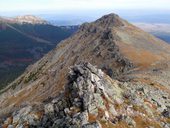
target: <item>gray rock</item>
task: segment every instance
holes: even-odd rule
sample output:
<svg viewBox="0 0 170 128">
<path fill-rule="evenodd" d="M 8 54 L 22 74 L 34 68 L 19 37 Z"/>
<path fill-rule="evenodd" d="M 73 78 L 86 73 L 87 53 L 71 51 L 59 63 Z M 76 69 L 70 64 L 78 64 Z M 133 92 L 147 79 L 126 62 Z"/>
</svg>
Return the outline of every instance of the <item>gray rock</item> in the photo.
<svg viewBox="0 0 170 128">
<path fill-rule="evenodd" d="M 65 108 L 64 111 L 67 116 L 70 112 L 69 108 Z"/>
<path fill-rule="evenodd" d="M 95 103 L 91 103 L 88 107 L 88 111 L 89 113 L 97 116 L 98 114 L 98 108 L 97 108 Z"/>
<path fill-rule="evenodd" d="M 103 100 L 100 94 L 96 94 L 95 92 L 94 97 L 96 99 L 94 99 L 96 103 L 97 108 L 100 108 L 105 109 L 105 105 Z"/>
<path fill-rule="evenodd" d="M 6 128 L 14 128 L 14 126 L 12 125 L 8 125 L 8 127 Z"/>
<path fill-rule="evenodd" d="M 89 93 L 85 93 L 83 96 L 83 109 L 86 110 L 88 109 L 88 106 L 90 106 L 91 102 L 93 98 L 93 97 L 94 96 Z"/>
<path fill-rule="evenodd" d="M 117 116 L 118 114 L 113 105 L 110 105 L 109 107 L 109 111 L 110 111 L 112 115 Z"/>
<path fill-rule="evenodd" d="M 35 114 L 30 114 L 26 117 L 28 118 L 26 119 L 29 124 L 33 126 L 38 126 L 40 123 L 40 121 Z"/>
<path fill-rule="evenodd" d="M 46 104 L 44 108 L 46 114 L 53 113 L 54 113 L 54 104 L 50 103 L 48 104 Z"/>
<path fill-rule="evenodd" d="M 94 122 L 96 123 L 91 123 L 83 125 L 82 128 L 102 128 L 101 124 L 98 122 Z"/>
<path fill-rule="evenodd" d="M 24 125 L 23 124 L 19 124 L 15 127 L 18 128 L 24 128 Z"/>
<path fill-rule="evenodd" d="M 88 123 L 88 114 L 85 110 L 85 112 L 75 114 L 73 117 L 74 123 L 77 123 L 80 125 L 83 125 Z M 79 122 L 80 123 L 78 123 L 78 122 Z"/>
<path fill-rule="evenodd" d="M 25 120 L 26 120 L 27 115 L 32 111 L 32 107 L 30 106 L 26 106 L 28 107 L 25 107 L 16 112 L 13 113 L 13 124 L 15 124 L 19 122 L 21 122 L 21 123 Z"/>
<path fill-rule="evenodd" d="M 165 109 L 162 113 L 163 116 L 167 118 L 170 118 L 170 109 L 165 110 L 167 109 Z"/>
<path fill-rule="evenodd" d="M 170 123 L 165 123 L 163 127 L 164 128 L 170 128 Z"/>
<path fill-rule="evenodd" d="M 85 63 L 85 65 L 92 73 L 97 74 L 98 74 L 98 70 L 92 65 L 89 63 Z"/>
</svg>

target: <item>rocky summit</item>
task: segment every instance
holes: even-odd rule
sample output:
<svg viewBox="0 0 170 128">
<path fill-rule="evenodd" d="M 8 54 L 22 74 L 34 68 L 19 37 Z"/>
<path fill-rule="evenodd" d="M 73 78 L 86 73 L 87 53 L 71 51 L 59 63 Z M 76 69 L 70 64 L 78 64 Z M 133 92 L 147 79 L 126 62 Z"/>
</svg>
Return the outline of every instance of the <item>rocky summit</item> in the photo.
<svg viewBox="0 0 170 128">
<path fill-rule="evenodd" d="M 16 127 L 20 128 L 25 127 L 33 127 L 46 128 L 51 127 L 58 128 L 76 127 L 89 128 L 126 128 L 130 127 L 139 128 L 170 128 L 170 69 L 170 45 L 132 25 L 115 14 L 110 14 L 104 16 L 97 20 L 91 23 L 84 23 L 74 35 L 65 40 L 61 41 L 59 45 L 36 63 L 29 66 L 25 72 L 16 80 L 0 91 L 0 114 L 2 127 Z"/>
</svg>

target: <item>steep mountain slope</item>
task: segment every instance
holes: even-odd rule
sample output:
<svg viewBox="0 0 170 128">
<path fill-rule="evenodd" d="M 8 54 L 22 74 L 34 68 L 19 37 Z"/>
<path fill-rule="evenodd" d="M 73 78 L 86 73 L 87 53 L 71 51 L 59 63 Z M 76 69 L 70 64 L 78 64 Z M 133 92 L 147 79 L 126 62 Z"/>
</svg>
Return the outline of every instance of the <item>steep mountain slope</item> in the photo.
<svg viewBox="0 0 170 128">
<path fill-rule="evenodd" d="M 20 75 L 25 69 L 28 65 L 36 61 L 42 57 L 42 56 L 55 47 L 57 43 L 73 34 L 76 30 L 77 29 L 72 28 L 60 27 L 54 26 L 47 24 L 29 24 L 7 23 L 9 22 L 5 20 L 1 20 L 0 27 L 0 78 L 0 88 L 3 88 L 6 84 L 10 82 Z"/>
<path fill-rule="evenodd" d="M 170 92 L 168 83 L 166 83 L 170 74 L 164 72 L 169 70 L 170 46 L 164 42 L 142 31 L 114 14 L 103 16 L 103 17 L 92 23 L 84 23 L 75 34 L 66 40 L 62 41 L 57 47 L 46 55 L 35 64 L 28 67 L 26 72 L 23 74 L 6 88 L 1 91 L 0 102 L 0 115 L 4 115 L 11 112 L 28 105 L 35 105 L 40 104 L 44 101 L 54 98 L 64 91 L 65 86 L 69 82 L 67 78 L 68 77 L 69 67 L 76 64 L 79 64 L 83 61 L 89 62 L 102 70 L 113 79 L 116 79 L 123 82 L 130 82 L 124 87 L 127 88 L 129 86 L 130 95 L 134 93 L 135 97 L 135 104 L 137 103 L 137 107 L 134 108 L 139 110 L 138 104 L 142 104 L 137 96 L 141 97 L 146 102 L 151 106 L 150 101 L 158 105 L 150 110 L 152 110 L 161 113 L 168 111 L 169 103 L 169 99 L 166 95 L 165 103 L 153 98 L 148 101 L 145 100 L 153 93 L 146 94 L 147 98 L 141 94 L 137 90 L 144 85 L 148 88 L 144 91 L 152 90 L 154 94 L 160 96 L 160 93 L 165 93 L 165 95 Z M 145 125 L 148 121 L 144 117 L 138 116 L 135 121 L 139 123 L 142 121 Z M 81 68 L 74 72 L 73 76 L 78 76 L 75 74 L 82 74 L 84 68 Z M 131 105 L 131 102 L 127 102 L 130 100 L 123 100 L 123 103 Z M 161 75 L 161 83 L 159 83 L 159 79 L 155 79 L 156 77 L 160 77 L 159 72 Z M 109 96 L 114 95 L 113 92 L 108 90 Z M 119 99 L 120 103 L 117 104 L 120 108 L 122 103 Z M 158 118 L 159 124 L 155 127 L 159 127 L 161 121 Z M 89 84 L 87 80 L 82 86 Z M 112 90 L 118 91 L 120 89 L 116 88 Z M 129 96 L 129 92 L 127 97 L 132 97 L 132 101 L 134 96 Z M 98 83 L 92 82 L 94 86 Z M 127 112 L 123 112 L 119 115 L 122 115 Z M 141 112 L 145 115 L 145 110 Z M 152 123 L 156 122 L 156 117 Z M 124 123 L 117 119 L 119 123 Z M 105 83 L 104 87 L 108 85 Z M 133 85 L 135 90 L 133 92 Z M 73 95 L 69 98 L 75 97 Z M 121 87 L 121 84 L 117 85 Z M 155 91 L 153 90 L 161 90 L 159 91 Z M 47 110 L 51 110 L 51 106 L 50 108 Z M 78 80 L 76 81 L 82 82 Z M 88 92 L 84 94 L 88 94 Z"/>
</svg>

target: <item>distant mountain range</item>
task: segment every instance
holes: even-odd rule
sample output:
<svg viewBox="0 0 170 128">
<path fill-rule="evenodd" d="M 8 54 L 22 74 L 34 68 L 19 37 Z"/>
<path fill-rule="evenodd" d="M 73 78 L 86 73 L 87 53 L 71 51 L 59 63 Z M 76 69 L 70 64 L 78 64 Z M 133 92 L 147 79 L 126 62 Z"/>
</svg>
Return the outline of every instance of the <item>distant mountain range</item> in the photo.
<svg viewBox="0 0 170 128">
<path fill-rule="evenodd" d="M 169 43 L 170 41 L 170 34 L 166 32 L 169 31 L 170 21 L 168 17 L 170 16 L 169 12 L 167 11 L 168 12 L 153 11 L 149 10 L 149 14 L 147 10 L 135 10 L 137 11 L 131 10 L 126 10 L 122 11 L 118 11 L 118 12 L 122 17 L 126 19 L 130 22 L 136 25 L 147 32 L 148 32 L 161 39 Z M 85 22 L 90 22 L 100 17 L 103 14 L 99 11 L 94 12 L 90 15 L 87 15 L 91 12 L 87 12 L 87 14 L 79 14 L 79 13 L 67 15 L 48 14 L 41 15 L 39 16 L 43 17 L 51 23 L 51 24 L 56 25 L 61 25 L 59 26 L 66 25 L 80 25 Z M 154 31 L 150 31 L 153 30 L 153 26 L 154 27 Z"/>
<path fill-rule="evenodd" d="M 63 26 L 72 25 L 79 25 L 85 22 L 91 22 L 98 18 L 99 18 L 103 15 L 109 13 L 110 13 L 114 10 L 109 10 L 105 12 L 98 10 L 94 11 L 90 10 L 88 10 L 84 12 L 69 12 L 65 14 L 66 13 L 61 14 L 57 13 L 44 13 L 38 15 L 41 17 L 42 17 L 51 23 L 58 25 L 65 25 Z M 170 19 L 167 17 L 170 17 L 170 14 L 168 10 L 167 11 L 153 10 L 132 10 L 128 9 L 130 10 L 116 10 L 116 13 L 120 15 L 122 17 L 126 19 L 131 23 L 135 22 L 152 23 L 164 23 L 168 24 L 170 23 Z"/>
<path fill-rule="evenodd" d="M 50 24 L 46 21 L 34 16 L 21 16 L 13 18 L 0 18 L 0 88 L 1 88 L 9 82 L 10 82 L 15 79 L 18 75 L 22 73 L 28 65 L 34 62 L 39 59 L 46 53 L 52 49 L 57 45 L 57 43 L 73 34 L 77 29 L 76 27 L 71 27 L 73 26 L 67 27 L 62 27 L 54 26 Z"/>
<path fill-rule="evenodd" d="M 3 22 L 10 23 L 15 24 L 13 23 L 20 24 L 48 24 L 48 22 L 38 17 L 31 15 L 24 15 L 24 16 L 10 17 L 0 17 L 0 21 Z"/>
</svg>

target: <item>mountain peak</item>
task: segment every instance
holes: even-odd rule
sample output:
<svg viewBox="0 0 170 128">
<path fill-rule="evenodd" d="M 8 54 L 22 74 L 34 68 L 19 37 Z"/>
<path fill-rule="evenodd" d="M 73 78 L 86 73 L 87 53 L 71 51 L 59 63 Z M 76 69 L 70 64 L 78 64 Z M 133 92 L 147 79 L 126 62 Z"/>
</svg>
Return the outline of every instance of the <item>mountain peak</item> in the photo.
<svg viewBox="0 0 170 128">
<path fill-rule="evenodd" d="M 102 33 L 102 31 L 106 31 L 110 30 L 114 27 L 118 28 L 121 27 L 126 26 L 124 25 L 128 23 L 127 22 L 119 17 L 119 16 L 113 13 L 107 15 L 105 15 L 99 19 L 91 23 L 85 23 L 82 25 L 81 26 L 79 30 L 81 31 L 93 33 Z"/>
<path fill-rule="evenodd" d="M 95 21 L 97 24 L 102 26 L 109 27 L 119 27 L 124 26 L 124 20 L 122 19 L 117 15 L 113 13 L 110 14 L 106 15 L 105 15 L 99 19 Z"/>
<path fill-rule="evenodd" d="M 31 15 L 23 15 L 23 16 L 9 17 L 0 17 L 0 21 L 2 22 L 9 23 L 24 24 L 47 24 L 49 23 L 45 20 L 39 17 Z"/>
<path fill-rule="evenodd" d="M 36 16 L 30 15 L 26 15 L 22 16 L 18 16 L 13 19 L 14 21 L 22 24 L 25 23 L 38 24 L 47 24 L 47 21 L 44 20 Z"/>
</svg>

